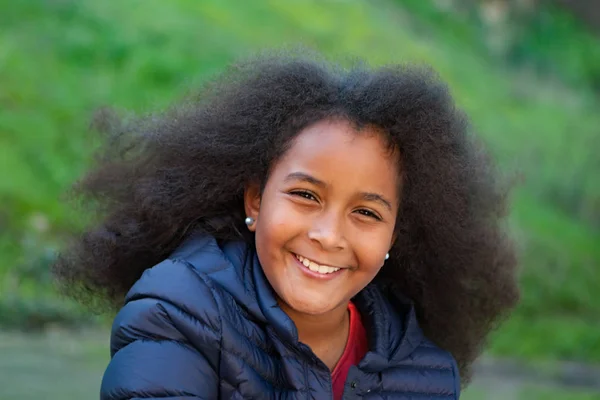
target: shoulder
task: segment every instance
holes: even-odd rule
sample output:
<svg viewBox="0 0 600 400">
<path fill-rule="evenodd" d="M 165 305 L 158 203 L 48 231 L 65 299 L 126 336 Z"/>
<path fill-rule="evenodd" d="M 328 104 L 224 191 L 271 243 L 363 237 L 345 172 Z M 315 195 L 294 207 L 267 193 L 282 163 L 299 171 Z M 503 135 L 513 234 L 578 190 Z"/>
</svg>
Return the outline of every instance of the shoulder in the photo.
<svg viewBox="0 0 600 400">
<path fill-rule="evenodd" d="M 422 365 L 440 369 L 453 369 L 457 363 L 451 353 L 443 349 L 424 336 L 422 336 L 419 345 L 414 350 L 411 356 L 413 362 L 418 365 Z"/>
<path fill-rule="evenodd" d="M 381 372 L 381 379 L 383 390 L 389 393 L 410 393 L 423 399 L 437 398 L 460 399 L 461 385 L 458 367 L 451 354 L 441 349 L 425 339 L 416 347 L 412 353 L 403 360 L 394 362 Z"/>
<path fill-rule="evenodd" d="M 416 348 L 413 357 L 415 363 L 423 365 L 433 369 L 437 369 L 442 371 L 446 371 L 446 375 L 451 379 L 451 384 L 457 396 L 460 394 L 461 381 L 459 369 L 456 361 L 453 355 L 448 351 L 441 348 L 425 337 L 424 336 L 421 344 Z"/>
<path fill-rule="evenodd" d="M 220 359 L 221 329 L 220 315 L 210 282 L 181 261 L 165 260 L 144 273 L 128 294 L 124 305 L 114 320 L 111 336 L 111 360 L 102 379 L 101 399 L 158 398 L 182 398 L 194 394 L 195 398 L 216 398 Z"/>
<path fill-rule="evenodd" d="M 135 283 L 126 296 L 126 303 L 142 298 L 153 298 L 167 301 L 187 312 L 195 314 L 194 309 L 204 309 L 216 306 L 215 299 L 215 286 L 205 273 L 198 270 L 185 260 L 169 258 L 145 271 L 139 280 Z M 193 303 L 194 307 L 190 307 Z"/>
<path fill-rule="evenodd" d="M 417 377 L 427 377 L 425 381 L 415 378 L 418 382 L 417 386 L 421 386 L 421 390 L 424 392 L 447 395 L 455 399 L 459 399 L 461 388 L 461 381 L 459 369 L 454 357 L 450 352 L 441 348 L 424 336 L 421 336 L 421 340 L 411 353 L 395 366 L 400 368 L 400 373 L 404 373 L 407 368 L 415 372 Z"/>
<path fill-rule="evenodd" d="M 372 357 L 373 365 L 379 364 L 385 366 L 384 379 L 388 384 L 391 391 L 406 391 L 411 387 L 418 392 L 438 395 L 451 396 L 450 398 L 458 398 L 460 394 L 460 376 L 457 364 L 453 356 L 450 352 L 443 349 L 427 338 L 420 326 L 414 304 L 398 290 L 385 286 L 374 285 L 365 290 L 360 299 L 367 316 L 366 320 L 371 329 L 371 337 L 375 339 L 371 350 L 383 356 L 378 364 L 376 358 Z"/>
<path fill-rule="evenodd" d="M 211 342 L 218 341 L 221 334 L 221 327 L 219 307 L 215 295 L 215 289 L 211 281 L 184 261 L 168 259 L 145 271 L 126 296 L 125 303 L 114 320 L 111 338 L 111 350 L 113 354 L 133 341 L 144 340 L 156 341 L 160 339 L 190 343 L 196 347 L 206 345 L 207 339 Z M 198 332 L 202 333 L 203 338 L 198 336 Z"/>
<path fill-rule="evenodd" d="M 144 331 L 148 330 L 156 336 L 173 329 L 186 335 L 190 341 L 203 337 L 216 338 L 221 336 L 222 317 L 237 314 L 236 302 L 246 305 L 252 305 L 251 296 L 245 296 L 252 291 L 247 290 L 247 277 L 241 275 L 248 247 L 243 243 L 233 242 L 219 245 L 213 237 L 200 234 L 193 234 L 188 237 L 169 257 L 146 271 L 127 293 L 124 305 L 117 316 L 113 327 L 114 347 L 119 347 L 131 339 L 128 334 L 137 330 L 122 329 L 132 325 Z"/>
</svg>

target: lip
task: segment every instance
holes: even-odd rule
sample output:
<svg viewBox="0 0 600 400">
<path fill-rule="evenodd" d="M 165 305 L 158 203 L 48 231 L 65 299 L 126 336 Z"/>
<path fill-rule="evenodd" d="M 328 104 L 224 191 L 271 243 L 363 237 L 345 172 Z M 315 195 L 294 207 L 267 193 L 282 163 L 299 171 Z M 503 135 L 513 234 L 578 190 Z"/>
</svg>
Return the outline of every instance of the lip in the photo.
<svg viewBox="0 0 600 400">
<path fill-rule="evenodd" d="M 345 271 L 345 268 L 341 268 L 337 271 L 331 273 L 325 274 L 320 274 L 322 273 L 312 271 L 299 261 L 295 253 L 289 252 L 296 266 L 298 266 L 303 273 L 307 276 L 313 278 L 321 280 L 329 280 L 333 279 Z"/>
</svg>

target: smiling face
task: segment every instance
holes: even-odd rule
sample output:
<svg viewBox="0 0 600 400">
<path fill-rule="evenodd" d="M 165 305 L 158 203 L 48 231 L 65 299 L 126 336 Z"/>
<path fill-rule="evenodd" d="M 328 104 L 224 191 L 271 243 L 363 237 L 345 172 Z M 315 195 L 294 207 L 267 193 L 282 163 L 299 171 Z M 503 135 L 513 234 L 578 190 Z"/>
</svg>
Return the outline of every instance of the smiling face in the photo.
<svg viewBox="0 0 600 400">
<path fill-rule="evenodd" d="M 385 261 L 385 255 L 391 247 L 399 200 L 398 186 L 399 176 L 397 156 L 386 149 L 380 133 L 376 129 L 366 127 L 358 131 L 347 121 L 325 120 L 310 126 L 299 133 L 291 147 L 274 166 L 262 193 L 256 185 L 248 187 L 245 194 L 246 214 L 256 219 L 250 229 L 254 231 L 257 253 L 265 274 L 283 306 L 307 315 L 322 315 L 342 307 L 374 278 Z"/>
</svg>

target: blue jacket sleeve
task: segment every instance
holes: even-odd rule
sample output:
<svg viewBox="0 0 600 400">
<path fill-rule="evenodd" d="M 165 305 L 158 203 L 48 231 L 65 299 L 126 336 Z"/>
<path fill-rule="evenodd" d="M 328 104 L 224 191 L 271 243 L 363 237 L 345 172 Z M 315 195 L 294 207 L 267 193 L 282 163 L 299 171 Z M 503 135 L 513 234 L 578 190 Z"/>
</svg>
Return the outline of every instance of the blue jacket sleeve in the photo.
<svg viewBox="0 0 600 400">
<path fill-rule="evenodd" d="M 178 263 L 169 261 L 148 271 L 130 292 L 125 305 L 115 318 L 111 335 L 111 360 L 103 377 L 100 400 L 163 399 L 177 400 L 192 399 L 218 399 L 219 376 L 220 321 L 215 301 L 210 289 L 199 277 Z M 185 305 L 194 300 L 201 302 L 191 304 L 204 305 L 193 312 Z M 168 279 L 165 275 L 165 271 L 169 273 Z"/>
</svg>

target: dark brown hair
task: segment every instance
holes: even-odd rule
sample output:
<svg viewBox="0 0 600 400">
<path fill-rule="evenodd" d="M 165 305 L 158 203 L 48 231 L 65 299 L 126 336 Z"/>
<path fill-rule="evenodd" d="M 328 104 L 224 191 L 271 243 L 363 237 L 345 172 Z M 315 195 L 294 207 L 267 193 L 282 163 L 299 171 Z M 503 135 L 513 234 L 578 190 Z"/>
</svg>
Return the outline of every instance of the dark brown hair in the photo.
<svg viewBox="0 0 600 400">
<path fill-rule="evenodd" d="M 191 228 L 207 232 L 222 240 L 253 240 L 244 227 L 243 189 L 248 182 L 266 182 L 270 166 L 281 156 L 295 134 L 310 124 L 325 118 L 344 118 L 354 123 L 379 127 L 401 155 L 403 175 L 401 204 L 396 225 L 397 239 L 378 277 L 395 282 L 402 294 L 414 301 L 422 329 L 429 338 L 455 356 L 465 383 L 470 378 L 470 365 L 483 349 L 487 335 L 515 304 L 519 296 L 515 277 L 516 255 L 503 224 L 507 202 L 507 186 L 500 181 L 488 155 L 471 131 L 464 115 L 455 106 L 447 88 L 429 68 L 393 65 L 374 69 L 361 65 L 345 69 L 314 56 L 286 54 L 259 57 L 232 67 L 193 97 L 162 113 L 123 121 L 106 112 L 101 114 L 95 127 L 110 134 L 96 164 L 74 188 L 97 218 L 65 248 L 52 270 L 63 288 L 70 295 L 87 304 L 100 299 L 117 308 L 125 294 L 144 271 L 169 255 Z"/>
</svg>

